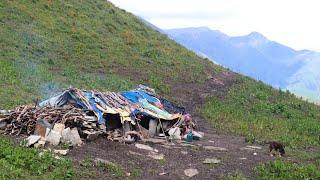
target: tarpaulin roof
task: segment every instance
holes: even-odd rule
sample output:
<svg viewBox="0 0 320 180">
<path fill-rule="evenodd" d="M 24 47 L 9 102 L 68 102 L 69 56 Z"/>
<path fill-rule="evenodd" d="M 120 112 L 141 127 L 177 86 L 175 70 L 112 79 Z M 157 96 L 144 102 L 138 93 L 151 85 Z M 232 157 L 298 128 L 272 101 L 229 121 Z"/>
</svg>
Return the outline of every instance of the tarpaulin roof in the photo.
<svg viewBox="0 0 320 180">
<path fill-rule="evenodd" d="M 105 124 L 104 114 L 119 114 L 122 123 L 125 121 L 131 121 L 134 125 L 134 117 L 139 114 L 150 116 L 154 118 L 165 120 L 172 120 L 177 119 L 182 117 L 185 112 L 184 108 L 180 107 L 169 101 L 157 95 L 154 90 L 146 86 L 140 85 L 136 89 L 128 91 L 118 92 L 101 92 L 95 91 L 81 90 L 74 88 L 70 88 L 55 96 L 47 100 L 43 101 L 39 104 L 40 107 L 49 106 L 56 106 L 60 107 L 66 105 L 72 105 L 79 108 L 89 110 L 94 112 L 95 116 L 97 116 L 99 124 Z"/>
</svg>

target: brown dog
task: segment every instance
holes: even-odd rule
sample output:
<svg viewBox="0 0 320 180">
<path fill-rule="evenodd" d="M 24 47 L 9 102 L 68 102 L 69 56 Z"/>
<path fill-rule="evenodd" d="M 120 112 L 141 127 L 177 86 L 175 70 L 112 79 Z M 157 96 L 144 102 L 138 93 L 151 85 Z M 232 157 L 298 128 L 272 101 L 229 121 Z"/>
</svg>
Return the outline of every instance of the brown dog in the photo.
<svg viewBox="0 0 320 180">
<path fill-rule="evenodd" d="M 280 156 L 284 156 L 285 155 L 285 151 L 284 149 L 285 147 L 282 143 L 274 141 L 270 141 L 272 142 L 269 142 L 269 152 L 271 156 L 273 155 L 272 152 L 273 150 L 279 153 Z"/>
</svg>

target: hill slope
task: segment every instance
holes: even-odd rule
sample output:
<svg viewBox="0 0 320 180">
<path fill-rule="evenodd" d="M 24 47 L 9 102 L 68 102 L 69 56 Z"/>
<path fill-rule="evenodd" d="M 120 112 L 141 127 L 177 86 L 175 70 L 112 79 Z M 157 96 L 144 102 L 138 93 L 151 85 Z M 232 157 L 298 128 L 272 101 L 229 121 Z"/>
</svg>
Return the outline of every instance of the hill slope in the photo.
<svg viewBox="0 0 320 180">
<path fill-rule="evenodd" d="M 210 97 L 220 98 L 229 97 L 229 93 L 234 87 L 257 86 L 247 98 L 241 91 L 234 91 L 246 101 L 258 99 L 265 105 L 260 108 L 250 103 L 250 109 L 263 108 L 270 109 L 269 106 L 277 106 L 282 103 L 285 107 L 284 111 L 289 111 L 302 117 L 309 113 L 314 114 L 308 119 L 299 118 L 300 122 L 313 124 L 320 115 L 317 111 L 318 107 L 299 100 L 290 94 L 279 93 L 268 86 L 240 76 L 197 56 L 160 33 L 147 26 L 133 15 L 118 9 L 110 3 L 103 1 L 88 2 L 76 1 L 65 2 L 61 1 L 54 2 L 40 1 L 29 3 L 23 1 L 19 3 L 11 1 L 2 1 L 1 6 L 1 56 L 0 67 L 1 71 L 0 108 L 11 108 L 17 105 L 31 102 L 37 98 L 41 99 L 66 87 L 71 86 L 90 89 L 95 88 L 101 90 L 122 90 L 134 87 L 136 84 L 143 83 L 150 85 L 171 99 L 185 106 L 192 111 L 204 105 Z M 263 114 L 263 118 L 270 119 L 282 119 L 289 123 L 293 119 L 275 115 L 271 109 L 269 113 Z M 312 142 L 305 141 L 304 144 L 315 143 L 316 136 Z M 252 113 L 260 116 L 262 115 L 257 111 Z M 284 139 L 284 135 L 277 138 Z M 218 38 L 224 38 L 220 34 Z M 262 95 L 259 89 L 263 90 Z"/>
<path fill-rule="evenodd" d="M 175 40 L 188 48 L 206 56 L 220 64 L 235 71 L 249 76 L 269 84 L 277 88 L 288 89 L 296 94 L 307 98 L 314 101 L 320 101 L 319 92 L 320 88 L 319 77 L 319 72 L 315 70 L 320 64 L 320 58 L 319 53 L 308 51 L 296 51 L 291 48 L 270 40 L 269 40 L 260 33 L 254 32 L 244 36 L 232 37 L 225 34 L 219 31 L 211 30 L 205 27 L 201 27 L 197 28 L 186 28 L 166 30 L 166 33 Z"/>
<path fill-rule="evenodd" d="M 34 98 L 45 96 L 52 91 L 71 85 L 86 88 L 92 88 L 116 90 L 130 88 L 135 83 L 148 83 L 162 92 L 170 90 L 170 84 L 179 83 L 203 83 L 206 77 L 204 71 L 206 62 L 191 52 L 186 50 L 157 32 L 146 26 L 137 18 L 116 8 L 111 4 L 99 1 L 93 3 L 78 1 L 65 2 L 61 1 L 56 2 L 36 1 L 32 3 L 4 1 L 1 5 L 1 54 L 0 77 L 2 87 L 0 91 L 0 108 L 12 107 L 17 104 L 29 102 Z"/>
<path fill-rule="evenodd" d="M 319 129 L 320 108 L 310 103 L 297 99 L 294 95 L 276 90 L 262 83 L 229 71 L 205 59 L 201 58 L 158 32 L 147 26 L 133 15 L 115 7 L 110 3 L 103 0 L 87 1 L 12 1 L 6 0 L 0 2 L 0 50 L 0 109 L 7 108 L 13 108 L 20 104 L 30 103 L 37 98 L 43 99 L 51 94 L 71 85 L 80 88 L 106 90 L 123 90 L 131 88 L 140 83 L 149 85 L 157 89 L 161 94 L 178 103 L 187 107 L 199 124 L 200 128 L 205 130 L 209 137 L 214 137 L 212 128 L 207 122 L 211 122 L 216 127 L 231 133 L 242 135 L 250 142 L 259 142 L 267 140 L 281 140 L 290 148 L 319 147 L 318 135 Z M 118 151 L 116 145 L 110 146 L 107 141 L 102 141 L 102 147 L 111 148 L 112 152 L 118 152 L 118 156 L 110 155 L 104 151 L 92 152 L 87 148 L 90 154 L 101 154 L 106 157 L 116 159 L 124 154 Z M 195 155 L 194 162 L 206 167 L 205 178 L 210 176 L 209 166 L 203 165 L 202 161 L 195 161 L 199 155 L 204 159 L 202 152 L 207 152 L 203 148 L 195 149 L 187 147 Z M 236 156 L 240 147 L 244 145 L 242 139 L 229 142 L 220 137 L 220 142 L 227 144 L 242 141 L 231 152 Z M 252 174 L 252 166 L 257 164 L 258 160 L 266 159 L 250 159 L 251 166 L 241 166 Z M 188 166 L 189 159 L 185 158 L 184 164 L 179 161 L 171 162 L 179 165 Z M 152 166 L 162 170 L 164 161 Z M 131 158 L 130 162 L 136 167 L 140 167 L 142 163 L 135 163 Z M 229 158 L 234 167 L 240 162 Z M 128 150 L 131 146 L 121 145 L 122 150 Z M 177 178 L 181 171 L 177 171 L 172 178 Z M 148 159 L 137 157 L 141 161 L 147 163 Z M 215 169 L 221 171 L 230 164 Z M 92 143 L 94 147 L 101 148 L 100 144 Z M 170 154 L 173 159 L 181 156 L 174 154 Z M 127 163 L 127 159 L 119 159 L 123 163 Z M 0 169 L 12 161 L 0 165 Z M 174 152 L 181 153 L 178 148 Z M 234 139 L 228 136 L 227 140 Z M 146 171 L 145 173 L 154 174 Z"/>
</svg>

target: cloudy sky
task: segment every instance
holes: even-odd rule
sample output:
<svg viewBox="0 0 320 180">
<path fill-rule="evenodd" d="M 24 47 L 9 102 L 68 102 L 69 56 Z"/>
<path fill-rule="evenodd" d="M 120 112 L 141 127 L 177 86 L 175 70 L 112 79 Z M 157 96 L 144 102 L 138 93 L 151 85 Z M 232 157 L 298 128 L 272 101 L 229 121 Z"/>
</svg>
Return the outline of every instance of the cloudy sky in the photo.
<svg viewBox="0 0 320 180">
<path fill-rule="evenodd" d="M 221 31 L 231 36 L 244 35 L 254 31 L 260 32 L 269 38 L 294 48 L 298 50 L 303 49 L 320 50 L 320 0 L 110 0 L 117 6 L 141 17 L 147 20 L 160 28 L 165 29 L 187 27 L 193 27 L 206 26 L 212 29 Z"/>
</svg>

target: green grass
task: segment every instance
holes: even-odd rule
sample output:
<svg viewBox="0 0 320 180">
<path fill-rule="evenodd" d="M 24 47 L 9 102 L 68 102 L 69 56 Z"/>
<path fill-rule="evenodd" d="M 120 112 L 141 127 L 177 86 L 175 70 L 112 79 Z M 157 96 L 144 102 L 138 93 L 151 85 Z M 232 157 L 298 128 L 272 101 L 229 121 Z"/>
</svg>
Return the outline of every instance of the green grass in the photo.
<svg viewBox="0 0 320 180">
<path fill-rule="evenodd" d="M 139 83 L 143 83 L 154 87 L 161 93 L 169 93 L 171 88 L 169 84 L 181 83 L 185 82 L 199 84 L 203 83 L 206 77 L 203 71 L 205 66 L 216 67 L 179 45 L 151 28 L 146 26 L 137 18 L 131 14 L 117 8 L 107 1 L 101 0 L 85 1 L 79 0 L 59 1 L 32 0 L 34 1 L 14 1 L 5 0 L 0 2 L 0 50 L 0 108 L 12 108 L 20 104 L 28 103 L 37 98 L 42 99 L 51 94 L 64 88 L 71 86 L 82 88 L 104 90 L 125 90 L 133 87 Z"/>
<path fill-rule="evenodd" d="M 202 110 L 202 114 L 209 120 L 210 120 L 215 127 L 226 130 L 233 133 L 245 136 L 248 142 L 264 142 L 274 140 L 281 141 L 287 146 L 292 148 L 311 147 L 315 146 L 320 147 L 320 141 L 319 137 L 320 127 L 320 107 L 314 105 L 296 98 L 293 94 L 274 89 L 260 82 L 254 81 L 248 78 L 240 77 L 228 93 L 227 96 L 222 98 L 214 97 L 210 97 Z"/>
<path fill-rule="evenodd" d="M 261 165 L 256 168 L 257 178 L 257 179 L 262 180 L 276 179 L 281 180 L 304 180 L 319 179 L 320 177 L 320 169 L 313 165 L 309 165 L 299 164 L 288 162 L 281 160 L 277 160 L 264 164 Z"/>
<path fill-rule="evenodd" d="M 48 153 L 44 153 L 40 155 L 40 151 L 32 148 L 28 149 L 21 147 L 19 147 L 9 140 L 2 138 L 0 140 L 0 179 L 44 179 L 75 179 L 75 174 L 70 161 L 63 159 L 56 159 L 52 154 Z"/>
</svg>

